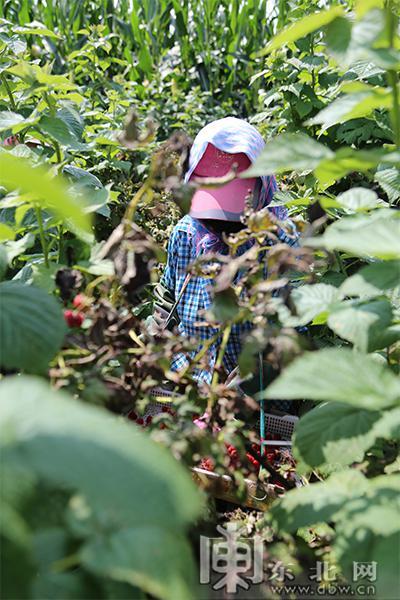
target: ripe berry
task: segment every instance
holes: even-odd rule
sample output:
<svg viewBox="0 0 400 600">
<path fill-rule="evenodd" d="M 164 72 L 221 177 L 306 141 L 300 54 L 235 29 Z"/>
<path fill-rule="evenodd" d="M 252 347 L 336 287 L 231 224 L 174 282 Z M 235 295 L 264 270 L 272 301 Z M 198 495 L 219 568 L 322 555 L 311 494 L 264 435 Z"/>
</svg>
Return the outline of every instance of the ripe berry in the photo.
<svg viewBox="0 0 400 600">
<path fill-rule="evenodd" d="M 86 307 L 88 303 L 88 298 L 83 294 L 77 294 L 74 298 L 72 303 L 75 308 L 79 308 L 82 309 Z"/>
<path fill-rule="evenodd" d="M 144 423 L 144 422 L 143 418 L 138 418 L 136 421 L 137 424 L 139 425 L 143 425 Z"/>
<path fill-rule="evenodd" d="M 145 423 L 147 425 L 151 424 L 152 420 L 152 416 L 150 415 L 149 414 L 146 418 Z"/>
<path fill-rule="evenodd" d="M 202 469 L 209 471 L 214 471 L 214 464 L 211 458 L 203 458 L 200 463 L 199 467 Z"/>
<path fill-rule="evenodd" d="M 131 410 L 128 414 L 127 416 L 129 420 L 136 421 L 137 419 L 137 415 L 135 411 Z"/>
<path fill-rule="evenodd" d="M 64 311 L 64 318 L 68 326 L 72 328 L 79 327 L 81 326 L 84 320 L 84 317 L 82 313 L 76 312 L 69 309 L 68 309 Z"/>
</svg>

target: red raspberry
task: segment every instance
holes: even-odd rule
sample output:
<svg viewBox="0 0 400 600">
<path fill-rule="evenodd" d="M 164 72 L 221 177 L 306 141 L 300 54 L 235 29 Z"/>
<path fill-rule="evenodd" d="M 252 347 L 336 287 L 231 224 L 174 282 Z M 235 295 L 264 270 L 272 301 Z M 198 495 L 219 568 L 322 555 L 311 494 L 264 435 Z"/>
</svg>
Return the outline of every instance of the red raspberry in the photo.
<svg viewBox="0 0 400 600">
<path fill-rule="evenodd" d="M 146 417 L 145 424 L 147 425 L 151 424 L 152 420 L 152 416 L 150 415 Z"/>
<path fill-rule="evenodd" d="M 127 416 L 129 420 L 136 421 L 138 417 L 135 411 L 131 410 L 128 414 Z"/>
<path fill-rule="evenodd" d="M 84 316 L 82 313 L 78 312 L 74 314 L 75 322 L 75 327 L 81 327 L 82 324 L 84 320 Z"/>
<path fill-rule="evenodd" d="M 86 296 L 82 294 L 77 294 L 74 298 L 72 303 L 75 308 L 80 308 L 84 307 L 87 303 L 88 300 Z"/>
<path fill-rule="evenodd" d="M 81 326 L 84 320 L 84 317 L 82 313 L 72 311 L 72 310 L 68 309 L 64 311 L 64 318 L 68 326 L 72 328 Z"/>
<path fill-rule="evenodd" d="M 144 423 L 144 422 L 143 418 L 137 418 L 136 423 L 139 425 L 143 425 Z"/>
<path fill-rule="evenodd" d="M 211 458 L 203 458 L 198 466 L 202 469 L 209 471 L 214 471 L 214 464 Z"/>
<path fill-rule="evenodd" d="M 69 327 L 74 327 L 75 320 L 74 318 L 74 314 L 72 310 L 69 309 L 64 311 L 64 318 L 66 322 Z"/>
</svg>

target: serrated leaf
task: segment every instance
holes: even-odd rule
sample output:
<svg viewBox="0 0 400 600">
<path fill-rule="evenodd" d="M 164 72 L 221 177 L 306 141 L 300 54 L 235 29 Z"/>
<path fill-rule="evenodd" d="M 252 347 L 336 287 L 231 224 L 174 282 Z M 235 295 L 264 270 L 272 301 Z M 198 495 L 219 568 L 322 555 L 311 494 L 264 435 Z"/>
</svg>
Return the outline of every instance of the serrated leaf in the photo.
<svg viewBox="0 0 400 600">
<path fill-rule="evenodd" d="M 293 289 L 291 293 L 291 298 L 293 301 L 296 309 L 297 317 L 294 317 L 295 325 L 304 325 L 310 322 L 316 317 L 322 313 L 328 311 L 331 304 L 338 300 L 339 296 L 337 288 L 331 285 L 320 283 L 312 285 L 306 285 Z"/>
<path fill-rule="evenodd" d="M 397 211 L 383 214 L 378 210 L 374 216 L 360 216 L 344 218 L 334 223 L 328 227 L 322 236 L 305 240 L 305 245 L 313 247 L 323 247 L 329 250 L 341 250 L 354 256 L 365 257 L 372 257 L 384 259 L 395 259 L 400 258 L 400 220 L 397 216 Z"/>
<path fill-rule="evenodd" d="M 65 323 L 60 305 L 54 297 L 50 296 L 41 289 L 15 282 L 0 282 L 0 313 L 1 365 L 7 369 L 21 369 L 30 373 L 41 372 L 46 368 L 48 361 L 53 357 L 60 347 L 66 331 Z"/>
<path fill-rule="evenodd" d="M 353 406 L 337 403 L 327 403 L 316 407 L 302 417 L 296 426 L 294 441 L 294 447 L 295 455 L 304 463 L 312 468 L 324 465 L 339 467 L 362 461 L 365 453 L 379 438 L 392 439 L 398 439 L 400 435 L 400 408 L 395 408 L 383 413 L 376 411 L 366 411 Z"/>
<path fill-rule="evenodd" d="M 330 149 L 307 136 L 299 133 L 294 134 L 286 133 L 278 136 L 269 141 L 253 165 L 241 176 L 250 177 L 265 175 L 291 170 L 301 171 L 314 169 L 324 160 L 333 158 L 334 154 Z"/>
<path fill-rule="evenodd" d="M 264 49 L 256 54 L 257 57 L 265 55 L 289 43 L 294 42 L 316 30 L 320 29 L 335 19 L 343 14 L 343 7 L 336 6 L 323 11 L 315 12 L 305 16 L 286 28 L 275 36 Z"/>
<path fill-rule="evenodd" d="M 0 131 L 3 131 L 14 128 L 12 127 L 26 120 L 23 115 L 10 111 L 0 111 Z"/>
<path fill-rule="evenodd" d="M 370 410 L 380 410 L 384 408 L 398 405 L 400 398 L 400 380 L 390 370 L 367 355 L 343 348 L 329 348 L 313 352 L 306 353 L 291 363 L 275 381 L 259 395 L 260 398 L 279 399 L 299 399 L 303 398 L 318 401 L 331 400 Z"/>
<path fill-rule="evenodd" d="M 78 235 L 83 235 L 78 232 L 90 232 L 90 219 L 84 211 L 85 206 L 69 194 L 65 181 L 60 176 L 52 177 L 49 171 L 43 166 L 33 166 L 26 160 L 14 156 L 3 150 L 0 154 L 0 184 L 5 186 L 9 190 L 19 190 L 23 193 L 29 193 L 36 202 L 70 223 L 76 228 Z"/>
<path fill-rule="evenodd" d="M 381 202 L 376 194 L 377 193 L 370 189 L 361 187 L 354 187 L 340 194 L 336 197 L 336 201 L 344 208 L 353 212 L 369 210 L 377 207 Z"/>
<path fill-rule="evenodd" d="M 342 338 L 353 343 L 355 348 L 362 352 L 370 352 L 382 348 L 385 340 L 382 336 L 382 332 L 391 325 L 392 317 L 392 311 L 390 303 L 387 299 L 382 299 L 364 303 L 349 300 L 342 303 L 332 310 L 328 318 L 328 326 L 338 335 Z"/>
<path fill-rule="evenodd" d="M 342 96 L 336 99 L 306 123 L 309 125 L 318 124 L 322 125 L 321 132 L 325 131 L 334 125 L 339 123 L 343 123 L 349 120 L 366 116 L 376 109 L 386 108 L 390 109 L 393 103 L 391 91 L 378 88 L 369 92 L 365 91 Z"/>
<path fill-rule="evenodd" d="M 386 291 L 392 289 L 398 286 L 400 281 L 400 260 L 392 260 L 394 261 L 376 262 L 361 268 L 357 273 L 351 276 L 344 281 L 340 288 L 340 292 L 342 296 L 351 296 L 370 297 L 382 295 Z"/>
<path fill-rule="evenodd" d="M 374 180 L 379 183 L 379 184 L 387 195 L 390 202 L 393 203 L 397 201 L 400 197 L 400 171 L 395 168 L 387 168 L 389 169 L 378 170 L 375 174 Z"/>
</svg>

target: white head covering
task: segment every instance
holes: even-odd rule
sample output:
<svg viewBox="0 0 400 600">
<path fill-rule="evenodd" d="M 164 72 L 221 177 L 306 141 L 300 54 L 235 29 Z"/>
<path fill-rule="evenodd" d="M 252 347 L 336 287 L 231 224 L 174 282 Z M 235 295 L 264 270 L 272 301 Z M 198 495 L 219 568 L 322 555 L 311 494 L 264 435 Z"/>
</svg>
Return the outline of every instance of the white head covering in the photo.
<svg viewBox="0 0 400 600">
<path fill-rule="evenodd" d="M 241 153 L 245 153 L 253 164 L 256 159 L 264 148 L 265 143 L 262 137 L 255 127 L 243 120 L 235 117 L 226 117 L 214 121 L 203 127 L 195 137 L 190 153 L 189 160 L 189 167 L 184 179 L 187 183 L 206 150 L 208 144 L 210 143 L 220 150 L 232 154 Z"/>
</svg>

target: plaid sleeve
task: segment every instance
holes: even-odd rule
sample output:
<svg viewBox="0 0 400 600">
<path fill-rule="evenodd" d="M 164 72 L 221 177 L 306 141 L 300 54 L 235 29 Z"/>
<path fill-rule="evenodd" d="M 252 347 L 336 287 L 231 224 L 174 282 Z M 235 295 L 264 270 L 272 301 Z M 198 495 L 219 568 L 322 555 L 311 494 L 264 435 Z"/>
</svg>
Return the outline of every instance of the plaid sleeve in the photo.
<svg viewBox="0 0 400 600">
<path fill-rule="evenodd" d="M 179 228 L 175 227 L 172 232 L 168 245 L 167 254 L 167 264 L 162 277 L 162 284 L 177 296 L 180 290 L 181 278 L 186 275 L 187 268 L 191 260 L 191 250 L 187 232 L 186 232 Z"/>
</svg>

